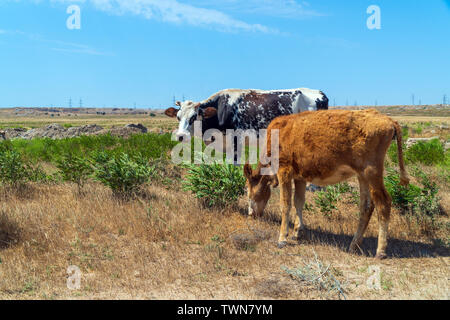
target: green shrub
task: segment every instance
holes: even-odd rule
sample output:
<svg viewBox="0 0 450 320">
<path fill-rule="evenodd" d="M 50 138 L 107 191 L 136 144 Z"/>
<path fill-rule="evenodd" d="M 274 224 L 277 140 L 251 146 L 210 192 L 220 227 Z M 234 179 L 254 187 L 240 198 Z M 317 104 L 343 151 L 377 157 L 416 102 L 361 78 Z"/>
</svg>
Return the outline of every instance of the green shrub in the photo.
<svg viewBox="0 0 450 320">
<path fill-rule="evenodd" d="M 2 184 L 13 185 L 19 185 L 25 183 L 28 179 L 30 170 L 28 166 L 23 162 L 21 155 L 17 152 L 13 150 L 7 150 L 0 153 L 0 181 Z"/>
<path fill-rule="evenodd" d="M 403 210 L 408 210 L 416 198 L 420 195 L 421 191 L 419 187 L 409 183 L 409 186 L 402 186 L 400 183 L 400 179 L 399 175 L 395 169 L 391 168 L 387 168 L 387 174 L 384 178 L 385 186 L 392 199 L 392 203 L 396 206 Z"/>
<path fill-rule="evenodd" d="M 439 189 L 436 183 L 431 181 L 425 173 L 419 171 L 415 174 L 418 177 L 420 182 L 423 186 L 421 190 L 421 194 L 416 198 L 414 205 L 414 210 L 421 213 L 431 217 L 436 215 L 440 213 L 440 199 L 438 196 Z"/>
<path fill-rule="evenodd" d="M 27 182 L 49 182 L 54 180 L 54 177 L 46 174 L 43 169 L 39 166 L 34 166 L 30 165 L 28 161 L 24 160 L 22 155 L 18 152 L 14 150 L 6 150 L 1 152 L 0 153 L 0 183 L 7 185 L 11 185 L 16 186 L 25 184 Z"/>
<path fill-rule="evenodd" d="M 76 184 L 79 192 L 80 192 L 85 182 L 92 173 L 93 171 L 90 161 L 83 157 L 76 156 L 70 153 L 68 153 L 60 159 L 56 161 L 56 165 L 64 182 L 65 181 L 71 182 Z"/>
<path fill-rule="evenodd" d="M 128 154 L 124 153 L 116 156 L 115 155 L 111 156 L 104 152 L 100 152 L 95 157 L 95 165 L 94 174 L 96 179 L 106 186 L 110 188 L 115 196 L 126 199 L 134 195 L 140 189 L 143 184 L 147 182 L 152 174 L 153 170 L 142 156 L 140 157 L 131 158 Z"/>
<path fill-rule="evenodd" d="M 400 179 L 398 173 L 393 169 L 387 169 L 388 173 L 385 178 L 385 185 L 387 190 L 391 196 L 393 204 L 402 210 L 402 212 L 408 212 L 414 215 L 424 215 L 432 217 L 433 216 L 440 213 L 440 209 L 438 193 L 439 189 L 435 183 L 430 181 L 429 177 L 424 173 L 417 173 L 423 188 L 413 184 L 410 184 L 406 187 L 400 185 Z"/>
<path fill-rule="evenodd" d="M 344 182 L 345 183 L 341 183 L 331 186 L 327 186 L 325 190 L 322 190 L 317 193 L 314 199 L 316 205 L 322 213 L 326 216 L 331 216 L 332 212 L 337 209 L 336 205 L 342 194 L 348 193 L 352 193 L 352 198 L 355 194 L 354 192 L 348 183 Z"/>
<path fill-rule="evenodd" d="M 237 203 L 240 196 L 244 195 L 245 191 L 245 178 L 241 167 L 228 164 L 221 165 L 217 164 L 209 165 L 205 164 L 199 165 L 187 165 L 189 169 L 185 181 L 183 181 L 183 188 L 193 193 L 195 197 L 201 201 L 201 203 L 207 207 L 224 207 Z"/>
<path fill-rule="evenodd" d="M 449 162 L 450 155 L 449 151 L 445 152 L 442 143 L 437 139 L 429 141 L 421 141 L 415 144 L 407 149 L 405 143 L 403 145 L 405 164 L 415 164 L 419 163 L 424 164 L 429 166 L 434 165 L 445 165 L 448 169 L 450 161 Z M 388 150 L 388 157 L 393 163 L 398 164 L 397 151 L 397 146 L 396 142 L 393 142 Z"/>
<path fill-rule="evenodd" d="M 330 187 L 328 187 L 324 190 L 319 191 L 314 199 L 316 205 L 322 213 L 326 216 L 331 216 L 332 211 L 337 209 L 336 205 L 339 195 L 335 190 Z"/>
<path fill-rule="evenodd" d="M 407 163 L 421 163 L 430 166 L 435 164 L 442 163 L 445 159 L 445 154 L 444 149 L 439 139 L 435 139 L 428 142 L 421 141 L 415 144 L 405 151 L 405 159 Z"/>
</svg>

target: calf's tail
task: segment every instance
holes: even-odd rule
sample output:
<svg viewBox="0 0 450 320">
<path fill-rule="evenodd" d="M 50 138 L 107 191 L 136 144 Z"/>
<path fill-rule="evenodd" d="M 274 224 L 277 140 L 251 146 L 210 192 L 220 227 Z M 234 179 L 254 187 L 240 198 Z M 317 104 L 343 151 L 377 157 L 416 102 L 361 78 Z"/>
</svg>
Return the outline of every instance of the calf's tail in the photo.
<svg viewBox="0 0 450 320">
<path fill-rule="evenodd" d="M 406 171 L 405 168 L 404 160 L 402 146 L 402 130 L 398 122 L 394 121 L 395 134 L 397 143 L 399 168 L 400 168 L 400 184 L 404 186 L 408 185 L 410 180 L 409 179 Z"/>
</svg>

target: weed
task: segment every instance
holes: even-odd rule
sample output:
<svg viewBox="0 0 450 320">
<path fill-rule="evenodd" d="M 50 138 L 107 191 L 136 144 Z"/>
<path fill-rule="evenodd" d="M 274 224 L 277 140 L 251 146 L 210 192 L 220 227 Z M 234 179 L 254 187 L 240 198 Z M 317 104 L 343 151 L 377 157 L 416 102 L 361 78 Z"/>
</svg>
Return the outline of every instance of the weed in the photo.
<svg viewBox="0 0 450 320">
<path fill-rule="evenodd" d="M 201 164 L 203 165 L 188 165 L 189 170 L 187 174 L 186 179 L 183 183 L 183 189 L 192 192 L 196 198 L 200 200 L 203 205 L 207 207 L 224 207 L 236 204 L 240 196 L 244 195 L 245 189 L 245 179 L 242 173 L 241 167 L 230 165 L 211 164 L 213 165 Z"/>
</svg>

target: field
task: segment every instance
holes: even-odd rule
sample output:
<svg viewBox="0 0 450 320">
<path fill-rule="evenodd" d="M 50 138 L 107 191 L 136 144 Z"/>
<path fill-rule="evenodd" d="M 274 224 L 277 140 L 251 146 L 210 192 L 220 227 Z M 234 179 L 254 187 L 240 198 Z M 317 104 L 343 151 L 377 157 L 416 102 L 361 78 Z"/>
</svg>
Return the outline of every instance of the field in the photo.
<svg viewBox="0 0 450 320">
<path fill-rule="evenodd" d="M 106 127 L 142 122 L 151 133 L 126 139 L 106 137 L 73 138 L 62 141 L 0 141 L 0 153 L 18 154 L 29 173 L 21 183 L 2 182 L 0 186 L 0 299 L 344 299 L 449 299 L 450 225 L 450 151 L 442 151 L 443 159 L 430 158 L 435 147 L 407 153 L 407 170 L 422 196 L 431 189 L 436 191 L 417 212 L 410 207 L 402 209 L 400 205 L 393 207 L 389 231 L 388 260 L 374 260 L 378 228 L 376 212 L 372 218 L 359 255 L 348 254 L 347 250 L 358 223 L 358 206 L 354 196 L 358 186 L 355 178 L 341 188 L 322 192 L 307 192 L 307 209 L 304 213 L 304 220 L 308 228 L 306 239 L 299 243 L 292 241 L 285 249 L 278 249 L 276 245 L 281 217 L 278 211 L 278 190 L 273 193 L 264 216 L 260 218 L 248 217 L 246 196 L 241 194 L 235 204 L 227 206 L 205 205 L 184 187 L 189 168 L 171 164 L 169 156 L 172 143 L 169 134 L 153 133 L 153 129 L 169 132 L 178 124 L 160 114 L 77 114 L 53 116 L 47 112 L 17 114 L 10 110 L 0 110 L 0 128 L 17 127 L 34 128 L 53 123 L 76 125 L 93 123 Z M 152 170 L 149 179 L 138 190 L 122 195 L 98 179 L 87 177 L 81 183 L 63 177 L 65 154 L 69 152 L 81 158 L 98 159 L 103 151 L 110 159 L 126 153 L 139 164 L 143 157 Z M 381 110 L 399 121 L 408 137 L 439 137 L 443 142 L 450 139 L 450 117 L 448 110 L 440 108 L 412 113 L 400 108 L 386 107 Z M 68 266 L 77 266 L 81 272 L 80 288 L 68 289 Z M 391 150 L 386 167 L 398 172 Z M 390 171 L 385 174 L 391 178 L 396 176 Z"/>
</svg>

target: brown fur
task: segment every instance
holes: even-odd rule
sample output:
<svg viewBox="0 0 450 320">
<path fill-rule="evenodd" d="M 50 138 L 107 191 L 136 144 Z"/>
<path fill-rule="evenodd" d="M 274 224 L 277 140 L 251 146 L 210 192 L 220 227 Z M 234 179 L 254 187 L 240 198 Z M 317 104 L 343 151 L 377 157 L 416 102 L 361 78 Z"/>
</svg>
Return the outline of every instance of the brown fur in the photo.
<svg viewBox="0 0 450 320">
<path fill-rule="evenodd" d="M 384 186 L 383 177 L 385 155 L 394 137 L 397 138 L 401 183 L 406 186 L 409 181 L 403 163 L 401 128 L 398 123 L 374 110 L 357 111 L 329 110 L 325 111 L 308 112 L 275 118 L 268 127 L 267 152 L 271 156 L 270 130 L 279 130 L 279 169 L 276 175 L 271 178 L 260 176 L 260 166 L 254 171 L 246 164 L 244 171 L 249 189 L 250 211 L 256 211 L 256 214 L 261 214 L 270 195 L 269 182 L 277 180 L 280 186 L 280 201 L 282 212 L 282 222 L 279 241 L 280 246 L 285 246 L 288 234 L 289 212 L 291 207 L 292 179 L 296 186 L 294 202 L 297 210 L 297 217 L 294 228 L 296 238 L 298 238 L 303 230 L 302 212 L 306 182 L 311 182 L 323 186 L 338 183 L 356 175 L 359 179 L 361 196 L 360 205 L 361 215 L 358 230 L 350 247 L 353 252 L 362 243 L 362 237 L 375 207 L 377 208 L 379 219 L 379 238 L 377 255 L 380 259 L 386 256 L 385 252 L 387 244 L 387 231 L 391 206 L 391 199 Z"/>
</svg>

